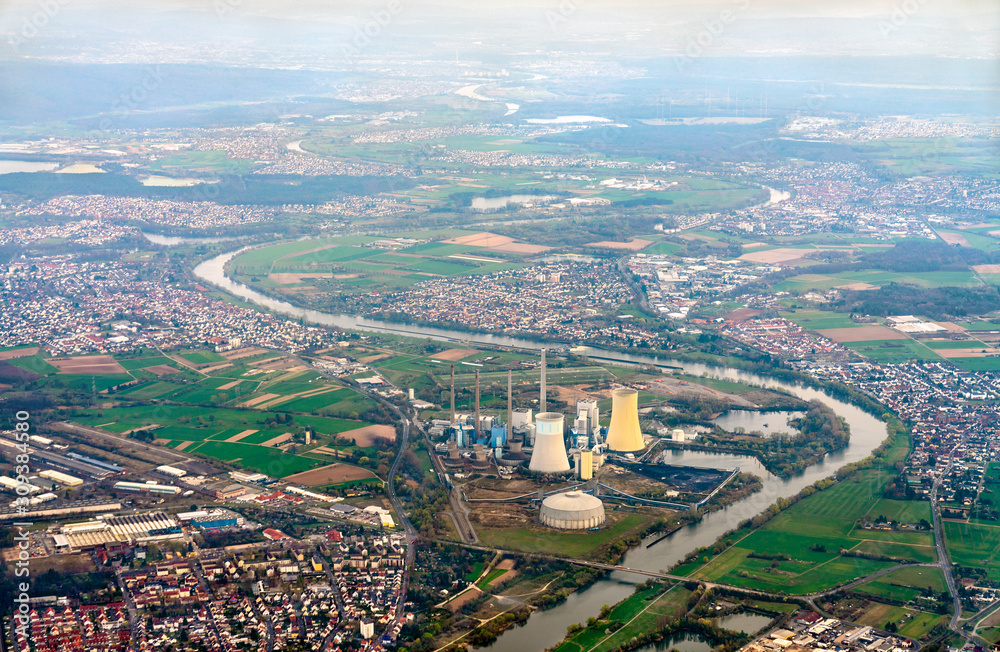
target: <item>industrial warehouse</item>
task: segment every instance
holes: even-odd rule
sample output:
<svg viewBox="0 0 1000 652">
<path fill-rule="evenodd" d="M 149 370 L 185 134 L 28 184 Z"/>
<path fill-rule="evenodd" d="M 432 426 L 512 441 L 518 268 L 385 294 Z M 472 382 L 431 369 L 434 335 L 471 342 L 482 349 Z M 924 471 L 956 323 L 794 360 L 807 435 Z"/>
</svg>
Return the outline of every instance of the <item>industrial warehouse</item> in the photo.
<svg viewBox="0 0 1000 652">
<path fill-rule="evenodd" d="M 159 512 L 147 514 L 117 517 L 106 517 L 84 522 L 67 524 L 61 527 L 60 532 L 53 537 L 57 549 L 66 549 L 83 551 L 90 550 L 109 543 L 134 543 L 183 538 L 180 525 L 175 517 Z"/>
</svg>

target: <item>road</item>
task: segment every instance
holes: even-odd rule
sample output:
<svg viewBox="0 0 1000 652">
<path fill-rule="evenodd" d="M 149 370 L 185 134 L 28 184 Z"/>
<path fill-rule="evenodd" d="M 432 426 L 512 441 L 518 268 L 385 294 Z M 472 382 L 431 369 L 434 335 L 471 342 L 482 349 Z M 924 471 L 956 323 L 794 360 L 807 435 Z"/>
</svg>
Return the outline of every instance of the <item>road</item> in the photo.
<svg viewBox="0 0 1000 652">
<path fill-rule="evenodd" d="M 945 578 L 948 590 L 953 600 L 953 613 L 949 623 L 949 627 L 971 643 L 975 643 L 974 638 L 960 628 L 959 624 L 961 616 L 961 600 L 957 589 L 952 567 L 945 542 L 942 521 L 938 504 L 938 492 L 943 478 L 947 476 L 954 463 L 954 453 L 957 448 L 965 444 L 965 435 L 960 442 L 948 453 L 948 463 L 944 470 L 937 474 L 933 483 L 930 496 L 934 532 L 938 558 L 938 566 L 941 570 Z"/>
<path fill-rule="evenodd" d="M 141 640 L 140 623 L 141 622 L 135 602 L 131 593 L 125 584 L 121 577 L 121 567 L 115 570 L 116 580 L 122 592 L 128 611 L 129 622 L 131 638 L 128 648 L 129 652 L 135 652 L 137 649 L 136 645 Z"/>
</svg>

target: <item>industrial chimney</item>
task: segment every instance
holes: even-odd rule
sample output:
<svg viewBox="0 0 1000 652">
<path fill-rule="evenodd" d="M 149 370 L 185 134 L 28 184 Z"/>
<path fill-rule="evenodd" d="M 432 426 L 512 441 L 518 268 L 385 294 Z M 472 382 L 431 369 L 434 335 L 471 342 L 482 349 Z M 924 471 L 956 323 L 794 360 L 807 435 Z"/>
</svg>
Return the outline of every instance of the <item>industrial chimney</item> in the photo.
<svg viewBox="0 0 1000 652">
<path fill-rule="evenodd" d="M 508 396 L 507 415 L 505 427 L 506 440 L 509 441 L 512 439 L 512 418 L 513 414 L 512 403 L 512 370 L 508 370 Z"/>
<path fill-rule="evenodd" d="M 480 438 L 481 421 L 480 420 L 480 376 L 478 368 L 475 372 L 475 399 L 474 422 L 474 439 L 478 441 Z"/>
<path fill-rule="evenodd" d="M 640 428 L 638 416 L 638 393 L 635 389 L 619 388 L 612 391 L 612 412 L 610 425 L 608 430 L 607 443 L 609 449 L 618 452 L 634 452 L 644 449 L 644 443 Z"/>
<path fill-rule="evenodd" d="M 543 413 L 547 413 L 546 384 L 546 349 L 542 348 L 541 351 L 541 363 L 540 386 L 540 394 L 539 417 Z"/>
<path fill-rule="evenodd" d="M 564 473 L 570 470 L 569 461 L 564 439 L 564 415 L 560 413 L 551 413 L 545 412 L 536 416 L 536 433 L 534 447 L 529 464 L 529 470 L 545 473 Z"/>
<path fill-rule="evenodd" d="M 456 426 L 455 395 L 454 363 L 452 364 L 450 370 L 451 375 L 450 384 L 450 395 L 451 407 L 450 420 L 451 426 Z"/>
</svg>

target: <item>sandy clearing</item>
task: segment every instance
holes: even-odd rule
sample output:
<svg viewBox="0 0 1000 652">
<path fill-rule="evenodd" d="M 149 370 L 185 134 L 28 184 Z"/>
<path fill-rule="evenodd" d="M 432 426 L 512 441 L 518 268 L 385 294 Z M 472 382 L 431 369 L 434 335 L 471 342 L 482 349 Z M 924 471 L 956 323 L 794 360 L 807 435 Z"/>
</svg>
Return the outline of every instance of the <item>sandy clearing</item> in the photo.
<svg viewBox="0 0 1000 652">
<path fill-rule="evenodd" d="M 275 262 L 304 255 L 342 246 L 338 244 L 330 244 L 317 247 L 311 249 L 298 251 L 287 254 L 275 260 Z"/>
<path fill-rule="evenodd" d="M 957 233 L 937 232 L 938 236 L 946 243 L 950 245 L 970 246 L 969 242 L 965 236 Z"/>
<path fill-rule="evenodd" d="M 158 424 L 151 424 L 146 426 L 142 426 L 138 428 L 130 429 L 117 434 L 124 436 L 132 434 L 132 433 L 144 430 L 154 430 L 162 427 Z"/>
<path fill-rule="evenodd" d="M 474 601 L 484 594 L 482 591 L 473 585 L 443 605 L 445 608 L 454 613 L 470 602 Z"/>
<path fill-rule="evenodd" d="M 624 250 L 638 251 L 652 244 L 652 241 L 651 241 L 636 238 L 626 242 L 603 241 L 590 243 L 584 246 Z"/>
<path fill-rule="evenodd" d="M 987 222 L 983 223 L 978 223 L 959 226 L 955 227 L 961 230 L 965 230 L 981 228 L 994 227 L 999 226 L 994 222 Z"/>
<path fill-rule="evenodd" d="M 430 358 L 435 359 L 449 361 L 456 361 L 472 355 L 478 353 L 478 350 L 464 349 L 451 349 L 431 355 Z"/>
<path fill-rule="evenodd" d="M 48 362 L 59 369 L 61 373 L 86 373 L 99 374 L 126 373 L 126 370 L 117 363 L 112 356 L 106 355 L 49 359 Z"/>
<path fill-rule="evenodd" d="M 295 400 L 299 398 L 305 398 L 335 391 L 341 388 L 337 387 L 324 386 L 317 389 L 311 390 L 285 395 L 281 395 L 274 400 L 259 404 L 255 407 L 259 409 L 268 409 L 277 405 Z"/>
<path fill-rule="evenodd" d="M 1000 349 L 980 346 L 976 348 L 958 349 L 934 349 L 935 353 L 947 359 L 956 358 L 981 358 L 995 356 L 1000 353 Z"/>
<path fill-rule="evenodd" d="M 746 253 L 740 256 L 739 259 L 754 262 L 769 264 L 778 264 L 790 262 L 801 258 L 808 254 L 823 251 L 843 251 L 843 248 L 833 248 L 818 247 L 814 248 L 780 248 L 769 250 Z"/>
<path fill-rule="evenodd" d="M 508 237 L 495 234 L 488 232 L 480 232 L 443 241 L 449 244 L 460 244 L 478 247 L 493 247 L 513 243 L 515 239 Z"/>
<path fill-rule="evenodd" d="M 207 375 L 216 371 L 233 367 L 233 363 L 225 362 L 205 368 L 198 370 Z"/>
<path fill-rule="evenodd" d="M 266 393 L 259 396 L 244 402 L 240 404 L 240 407 L 253 407 L 260 403 L 265 402 L 271 400 L 280 396 L 281 395 L 270 393 Z"/>
<path fill-rule="evenodd" d="M 555 393 L 558 398 L 568 403 L 581 399 L 589 399 L 596 398 L 601 399 L 606 398 L 611 395 L 609 391 L 601 392 L 589 392 L 584 389 L 587 385 L 577 385 L 567 386 L 559 385 L 550 387 Z"/>
<path fill-rule="evenodd" d="M 344 432 L 338 433 L 338 437 L 353 440 L 358 446 L 367 447 L 374 445 L 374 437 L 380 437 L 392 440 L 396 440 L 396 429 L 392 426 L 378 424 L 380 425 L 372 425 Z"/>
<path fill-rule="evenodd" d="M 144 368 L 143 371 L 147 371 L 159 376 L 181 373 L 178 369 L 168 365 L 155 365 L 153 366 Z"/>
<path fill-rule="evenodd" d="M 835 289 L 852 290 L 857 291 L 870 290 L 879 288 L 880 286 L 870 284 L 862 282 L 853 283 L 844 285 L 836 286 Z"/>
<path fill-rule="evenodd" d="M 255 347 L 245 347 L 243 348 L 237 349 L 230 351 L 221 353 L 222 356 L 229 360 L 237 360 L 262 354 L 269 351 L 266 349 Z"/>
<path fill-rule="evenodd" d="M 288 441 L 295 436 L 291 433 L 285 433 L 264 442 L 260 445 L 267 447 L 270 446 L 274 446 L 276 447 L 283 443 Z"/>
<path fill-rule="evenodd" d="M 819 334 L 836 342 L 854 342 L 884 340 L 894 340 L 909 339 L 911 338 L 907 335 L 881 325 L 865 326 L 817 330 Z"/>
<path fill-rule="evenodd" d="M 501 259 L 487 257 L 467 255 L 457 254 L 449 255 L 448 258 L 471 261 L 489 263 L 501 263 L 506 262 Z"/>
<path fill-rule="evenodd" d="M 371 478 L 378 478 L 373 473 L 365 469 L 342 463 L 335 463 L 330 465 L 285 477 L 284 480 L 291 483 L 300 484 L 308 486 L 315 486 L 338 483 Z"/>
<path fill-rule="evenodd" d="M 255 429 L 249 429 L 243 431 L 224 440 L 226 442 L 236 442 L 259 431 Z"/>
<path fill-rule="evenodd" d="M 328 278 L 332 278 L 332 273 L 272 273 L 267 276 L 270 281 L 283 285 L 299 283 L 305 279 Z"/>
<path fill-rule="evenodd" d="M 40 348 L 38 347 L 33 347 L 31 348 L 27 348 L 5 351 L 0 351 L 0 360 L 5 360 L 14 359 L 33 356 L 39 352 Z"/>
<path fill-rule="evenodd" d="M 526 244 L 527 243 L 511 243 L 498 246 L 490 246 L 488 250 L 505 253 L 524 254 L 535 254 L 544 253 L 549 251 L 553 248 L 547 246 Z"/>
<path fill-rule="evenodd" d="M 982 265 L 976 265 L 971 268 L 978 273 L 983 274 L 1000 274 L 1000 265 L 996 264 L 986 264 Z M 1000 232 L 996 233 L 1000 234 Z"/>
<path fill-rule="evenodd" d="M 731 312 L 724 316 L 724 320 L 736 323 L 745 321 L 750 318 L 762 314 L 759 310 L 748 308 L 741 308 Z"/>
</svg>

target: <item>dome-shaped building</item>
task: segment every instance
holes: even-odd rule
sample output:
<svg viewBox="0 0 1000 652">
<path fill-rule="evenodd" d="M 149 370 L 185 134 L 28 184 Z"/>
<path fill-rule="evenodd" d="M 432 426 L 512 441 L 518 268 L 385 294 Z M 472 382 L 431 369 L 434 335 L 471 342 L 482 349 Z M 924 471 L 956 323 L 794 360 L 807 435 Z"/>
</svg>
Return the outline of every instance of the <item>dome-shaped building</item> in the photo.
<svg viewBox="0 0 1000 652">
<path fill-rule="evenodd" d="M 547 526 L 559 529 L 587 529 L 600 526 L 605 523 L 606 517 L 603 504 L 599 498 L 577 491 L 571 491 L 550 496 L 543 500 L 540 515 L 540 522 Z"/>
</svg>

